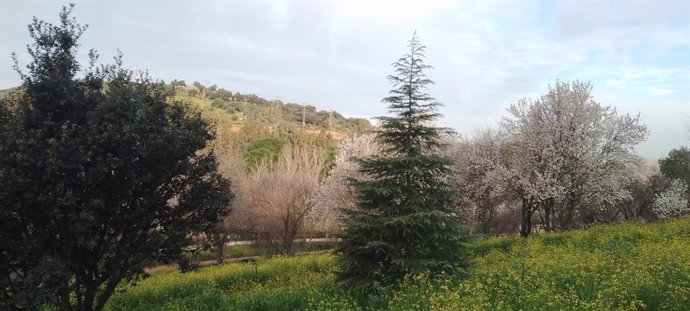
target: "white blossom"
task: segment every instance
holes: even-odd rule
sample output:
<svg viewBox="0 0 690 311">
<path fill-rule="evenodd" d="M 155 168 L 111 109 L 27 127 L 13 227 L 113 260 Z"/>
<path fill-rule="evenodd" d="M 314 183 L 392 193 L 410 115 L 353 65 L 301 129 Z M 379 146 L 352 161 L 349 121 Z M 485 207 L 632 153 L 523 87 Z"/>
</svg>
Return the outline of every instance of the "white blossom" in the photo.
<svg viewBox="0 0 690 311">
<path fill-rule="evenodd" d="M 661 219 L 667 219 L 679 217 L 690 213 L 690 207 L 688 204 L 688 188 L 685 182 L 679 179 L 673 179 L 667 189 L 656 195 L 653 205 L 653 209 L 656 215 Z"/>
<path fill-rule="evenodd" d="M 371 156 L 381 152 L 381 148 L 378 145 L 373 135 L 365 135 L 357 137 L 344 139 L 340 144 L 339 151 L 335 160 L 335 165 L 327 177 L 323 180 L 315 194 L 311 200 L 314 204 L 309 217 L 327 229 L 332 229 L 340 225 L 340 209 L 354 209 L 357 205 L 357 201 L 352 192 L 351 188 L 348 184 L 348 179 L 361 179 L 365 178 L 359 170 L 359 166 L 356 159 Z"/>
</svg>

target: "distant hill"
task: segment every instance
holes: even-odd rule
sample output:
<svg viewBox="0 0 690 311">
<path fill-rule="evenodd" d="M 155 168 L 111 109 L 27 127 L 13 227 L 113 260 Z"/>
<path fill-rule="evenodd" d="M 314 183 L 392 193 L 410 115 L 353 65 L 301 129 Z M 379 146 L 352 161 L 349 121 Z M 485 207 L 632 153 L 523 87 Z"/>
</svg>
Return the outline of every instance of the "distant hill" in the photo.
<svg viewBox="0 0 690 311">
<path fill-rule="evenodd" d="M 205 86 L 197 82 L 187 85 L 184 81 L 174 80 L 169 84 L 175 94 L 174 99 L 200 108 L 204 114 L 220 122 L 234 126 L 241 127 L 249 120 L 257 121 L 272 126 L 285 122 L 304 128 L 309 132 L 319 132 L 323 130 L 330 132 L 331 136 L 337 139 L 351 134 L 367 132 L 372 129 L 372 125 L 367 119 L 359 118 L 347 118 L 335 111 L 319 110 L 311 105 L 304 105 L 293 103 L 285 103 L 279 100 L 268 100 L 253 94 L 243 94 L 226 90 L 213 85 Z"/>
<path fill-rule="evenodd" d="M 270 127 L 283 123 L 287 123 L 300 127 L 304 127 L 307 132 L 315 133 L 326 131 L 335 139 L 341 139 L 352 134 L 362 133 L 372 130 L 372 125 L 367 119 L 359 118 L 347 118 L 335 111 L 319 110 L 315 107 L 310 105 L 302 105 L 294 103 L 285 103 L 279 100 L 268 100 L 253 94 L 242 94 L 238 92 L 233 92 L 214 86 L 205 86 L 197 82 L 187 86 L 184 81 L 174 80 L 169 85 L 174 93 L 173 99 L 197 108 L 201 111 L 204 117 L 224 126 L 229 127 L 232 132 L 237 132 L 248 121 L 257 121 L 265 124 Z M 0 89 L 0 99 L 5 97 L 8 93 L 17 88 Z"/>
<path fill-rule="evenodd" d="M 0 89 L 0 99 L 4 98 L 4 97 L 12 91 L 16 89 L 17 88 L 10 88 L 6 89 Z"/>
</svg>

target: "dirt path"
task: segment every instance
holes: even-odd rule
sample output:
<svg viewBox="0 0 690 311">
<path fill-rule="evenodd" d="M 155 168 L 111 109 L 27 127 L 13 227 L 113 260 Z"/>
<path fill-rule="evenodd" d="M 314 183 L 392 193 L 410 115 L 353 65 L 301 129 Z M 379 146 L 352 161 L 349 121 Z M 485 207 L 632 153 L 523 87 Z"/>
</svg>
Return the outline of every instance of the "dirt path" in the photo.
<svg viewBox="0 0 690 311">
<path fill-rule="evenodd" d="M 272 256 L 246 256 L 248 257 L 229 258 L 225 259 L 222 264 L 234 262 L 239 262 L 243 261 L 256 260 L 263 258 L 268 258 Z M 165 265 L 161 265 L 145 267 L 144 271 L 148 273 L 161 270 L 175 269 L 179 266 L 176 264 L 167 264 Z M 192 263 L 202 266 L 215 265 L 218 261 L 215 259 L 196 261 Z M 311 254 L 329 252 L 332 250 L 321 250 L 317 251 L 301 252 L 294 254 L 297 255 Z"/>
</svg>

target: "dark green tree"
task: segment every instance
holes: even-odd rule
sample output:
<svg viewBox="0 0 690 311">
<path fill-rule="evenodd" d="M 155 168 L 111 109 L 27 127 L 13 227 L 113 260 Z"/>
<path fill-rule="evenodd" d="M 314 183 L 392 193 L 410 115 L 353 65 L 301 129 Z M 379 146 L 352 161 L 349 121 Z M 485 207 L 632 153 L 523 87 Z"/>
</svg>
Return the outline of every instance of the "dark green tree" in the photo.
<svg viewBox="0 0 690 311">
<path fill-rule="evenodd" d="M 681 147 L 676 149 L 671 150 L 666 158 L 663 158 L 659 160 L 660 171 L 667 177 L 680 179 L 690 186 L 690 149 L 687 147 Z"/>
<path fill-rule="evenodd" d="M 96 53 L 92 51 L 90 66 L 82 71 L 76 58 L 79 39 L 85 29 L 70 16 L 72 6 L 61 11 L 59 24 L 55 25 L 35 19 L 29 28 L 34 43 L 27 48 L 32 60 L 25 74 L 16 66 L 23 82 L 19 92 L 7 97 L 0 106 L 0 117 L 3 121 L 0 145 L 0 310 L 44 310 L 49 304 L 60 310 L 101 310 L 119 284 L 134 281 L 144 273 L 143 268 L 146 262 L 153 259 L 165 262 L 181 259 L 189 238 L 210 231 L 227 213 L 232 195 L 229 182 L 218 174 L 215 156 L 203 151 L 212 136 L 209 126 L 198 114 L 178 103 L 168 104 L 169 87 L 121 67 L 121 58 L 117 56 L 115 65 L 96 67 Z"/>
<path fill-rule="evenodd" d="M 199 82 L 195 81 L 194 80 L 193 85 L 197 89 L 199 96 L 200 97 L 204 98 L 206 95 L 206 87 Z"/>
<path fill-rule="evenodd" d="M 175 79 L 169 83 L 173 87 L 177 88 L 177 87 L 181 88 L 185 88 L 186 86 L 186 82 L 183 80 L 179 80 Z"/>
<path fill-rule="evenodd" d="M 380 117 L 380 128 L 376 134 L 379 142 L 386 150 L 385 154 L 358 160 L 362 172 L 371 178 L 366 180 L 353 180 L 352 185 L 358 201 L 358 210 L 345 210 L 345 225 L 339 250 L 341 266 L 340 279 L 349 287 L 362 290 L 392 285 L 407 275 L 426 274 L 432 275 L 442 272 L 452 272 L 462 266 L 462 245 L 463 235 L 455 209 L 457 196 L 448 183 L 450 160 L 438 155 L 438 149 L 443 146 L 441 137 L 448 129 L 436 127 L 432 123 L 441 116 L 436 110 L 442 105 L 425 92 L 433 82 L 423 73 L 431 67 L 423 62 L 424 48 L 414 35 L 409 42 L 410 52 L 393 64 L 394 73 L 388 77 L 394 87 L 383 100 L 392 116 Z"/>
<path fill-rule="evenodd" d="M 264 162 L 273 163 L 278 160 L 282 150 L 286 143 L 286 141 L 280 138 L 274 137 L 265 137 L 263 138 L 259 138 L 252 141 L 248 144 L 244 157 L 245 164 L 248 171 L 253 171 L 258 166 Z"/>
</svg>

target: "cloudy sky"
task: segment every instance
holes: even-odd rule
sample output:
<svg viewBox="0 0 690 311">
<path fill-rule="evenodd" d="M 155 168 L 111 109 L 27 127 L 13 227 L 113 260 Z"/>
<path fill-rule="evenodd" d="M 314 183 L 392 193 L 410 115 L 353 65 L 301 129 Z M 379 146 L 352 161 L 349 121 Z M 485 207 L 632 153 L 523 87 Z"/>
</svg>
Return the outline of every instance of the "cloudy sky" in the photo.
<svg viewBox="0 0 690 311">
<path fill-rule="evenodd" d="M 83 54 L 90 48 L 98 49 L 102 61 L 109 61 L 118 48 L 124 53 L 126 66 L 149 70 L 152 76 L 168 81 L 175 78 L 217 85 L 233 91 L 257 94 L 266 98 L 314 105 L 321 109 L 334 109 L 348 116 L 372 117 L 386 112 L 380 101 L 390 87 L 385 78 L 391 71 L 390 64 L 405 52 L 406 42 L 416 30 L 427 47 L 427 62 L 436 68 L 428 74 L 437 82 L 430 92 L 445 104 L 443 125 L 454 127 L 460 133 L 471 134 L 474 129 L 497 124 L 508 105 L 523 97 L 533 97 L 545 92 L 549 83 L 579 79 L 593 82 L 595 99 L 626 113 L 639 114 L 651 131 L 648 140 L 637 149 L 640 154 L 650 158 L 662 157 L 672 148 L 690 144 L 690 0 L 611 1 L 607 0 L 520 1 L 506 0 L 470 1 L 436 0 L 417 1 L 393 0 L 296 1 L 282 0 L 260 1 L 174 1 L 164 0 L 138 1 L 76 1 L 75 17 L 89 27 L 82 40 Z M 17 51 L 23 64 L 29 61 L 24 48 L 30 42 L 26 26 L 33 16 L 54 22 L 63 3 L 59 1 L 0 0 L 0 88 L 17 86 L 19 77 L 12 70 L 11 51 Z"/>
</svg>

